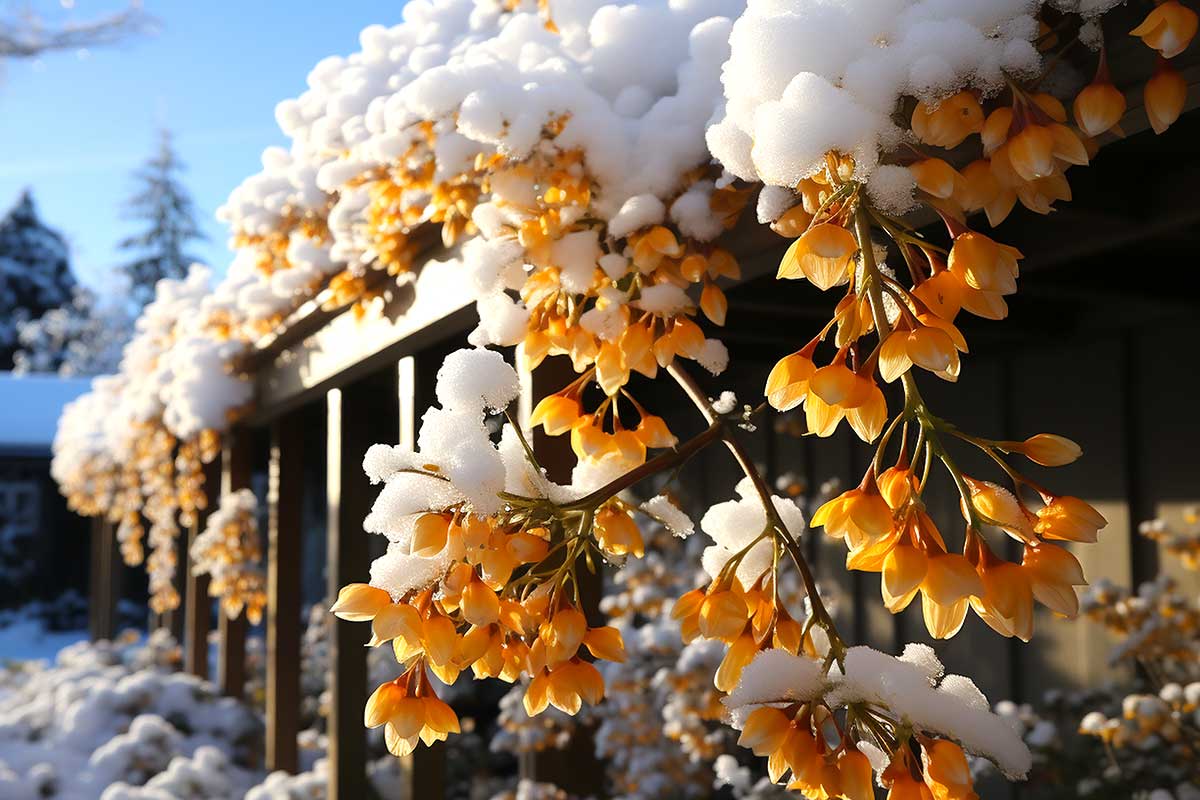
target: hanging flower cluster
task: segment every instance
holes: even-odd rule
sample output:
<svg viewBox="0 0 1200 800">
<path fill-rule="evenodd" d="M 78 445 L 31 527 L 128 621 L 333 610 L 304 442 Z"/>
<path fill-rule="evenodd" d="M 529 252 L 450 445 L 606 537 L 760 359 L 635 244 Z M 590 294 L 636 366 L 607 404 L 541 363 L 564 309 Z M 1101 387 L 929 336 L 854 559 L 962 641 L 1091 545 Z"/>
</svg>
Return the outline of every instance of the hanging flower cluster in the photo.
<svg viewBox="0 0 1200 800">
<path fill-rule="evenodd" d="M 1105 627 L 1117 641 L 1109 655 L 1110 665 L 1132 668 L 1115 674 L 1119 680 L 1077 690 L 1051 690 L 1036 707 L 999 703 L 996 711 L 1018 723 L 1035 756 L 1036 782 L 1046 787 L 1033 795 L 1051 797 L 1072 789 L 1080 796 L 1106 798 L 1142 797 L 1167 800 L 1194 800 L 1200 796 L 1200 777 L 1196 769 L 1200 737 L 1200 612 L 1194 597 L 1179 590 L 1174 580 L 1163 573 L 1132 591 L 1101 580 L 1082 593 L 1081 610 L 1092 621 Z M 1161 518 L 1142 523 L 1143 534 L 1162 543 L 1162 531 L 1172 528 Z M 1166 553 L 1187 564 L 1185 551 L 1170 550 Z"/>
<path fill-rule="evenodd" d="M 209 595 L 219 599 L 222 610 L 231 619 L 236 619 L 244 609 L 250 624 L 259 624 L 267 602 L 265 577 L 261 564 L 263 552 L 257 517 L 258 508 L 257 499 L 250 489 L 241 489 L 222 497 L 218 506 L 208 515 L 203 532 L 192 542 L 190 553 L 193 574 L 210 576 Z"/>
<path fill-rule="evenodd" d="M 709 709 L 721 695 L 748 747 L 767 757 L 770 776 L 813 798 L 871 796 L 873 779 L 900 797 L 973 798 L 965 752 L 986 755 L 1014 778 L 1028 770 L 1028 754 L 966 678 L 944 677 L 933 653 L 911 646 L 899 660 L 848 644 L 837 629 L 798 541 L 806 521 L 791 499 L 774 496 L 737 436 L 758 414 L 802 408 L 806 433 L 830 437 L 846 426 L 877 448 L 859 484 L 821 505 L 811 523 L 847 546 L 847 568 L 880 573 L 884 605 L 898 613 L 920 595 L 927 628 L 936 639 L 956 635 L 971 609 L 1002 636 L 1032 637 L 1034 602 L 1074 617 L 1084 575 L 1064 542 L 1093 543 L 1106 521 L 1090 504 L 1032 481 L 1010 457 L 1061 467 L 1082 455 L 1076 443 L 1051 433 L 1011 442 L 969 434 L 932 412 L 917 380 L 957 380 L 969 346 L 957 323 L 964 313 L 998 321 L 1016 290 L 1021 252 L 970 227 L 975 211 L 998 225 L 1018 203 L 1040 214 L 1071 198 L 1067 170 L 1085 164 L 1123 119 L 1124 99 L 1111 83 L 1101 19 L 1117 2 L 871 0 L 818 4 L 644 1 L 623 6 L 469 0 L 413 0 L 399 26 L 364 30 L 359 53 L 323 61 L 309 77 L 309 90 L 275 112 L 292 148 L 264 153 L 263 172 L 241 184 L 222 211 L 239 252 L 216 291 L 202 299 L 204 275 L 162 286 L 116 379 L 101 383 L 63 417 L 54 472 L 74 506 L 118 520 L 127 557 L 141 557 L 142 517 L 147 518 L 155 608 L 172 607 L 173 537 L 203 504 L 199 466 L 252 390 L 229 366 L 308 299 L 376 314 L 379 294 L 416 279 L 418 256 L 454 299 L 475 304 L 481 323 L 438 373 L 438 405 L 424 416 L 415 451 L 376 445 L 363 464 L 381 490 L 365 528 L 390 540 L 367 582 L 344 587 L 333 613 L 372 625 L 374 646 L 390 645 L 403 674 L 374 691 L 364 715 L 397 755 L 446 738 L 461 726 L 431 679 L 452 683 L 464 672 L 524 685 L 524 710 L 575 713 L 605 696 L 605 663 L 626 659 L 622 632 L 587 617 L 578 572 L 647 553 L 638 515 L 684 530 L 691 525 L 666 498 L 641 507 L 622 493 L 646 478 L 675 471 L 702 448 L 721 442 L 746 474 L 735 499 L 710 507 L 700 526 L 713 541 L 701 559 L 708 581 L 673 604 L 684 635 L 716 660 L 713 690 L 680 693 Z M 709 400 L 689 373 L 689 361 L 721 374 L 729 353 L 707 330 L 725 324 L 728 306 L 720 281 L 739 278 L 740 265 L 720 241 L 757 191 L 757 219 L 791 240 L 778 275 L 838 293 L 829 321 L 770 371 L 763 406 L 736 413 L 732 399 Z M 547 481 L 520 424 L 498 420 L 518 394 L 515 370 L 487 346 L 516 347 L 519 366 L 533 370 L 547 357 L 567 356 L 579 376 L 538 402 L 527 425 L 569 438 L 578 463 L 568 486 Z M 1151 127 L 1162 130 L 1182 112 L 1187 86 L 1171 64 L 1196 34 L 1196 13 L 1168 0 L 1132 31 L 1162 58 L 1143 93 Z M 636 396 L 634 375 L 671 378 L 705 421 L 703 431 L 685 440 Z M 1048 93 L 1043 79 L 1076 43 L 1098 50 L 1096 79 L 1071 98 Z M 941 472 L 959 496 L 963 536 L 945 537 L 925 509 Z M 994 481 L 958 468 L 954 447 L 977 448 L 995 465 Z M 947 236 L 922 235 L 905 215 L 923 208 L 942 218 Z M 1019 563 L 998 556 L 999 535 L 1022 543 Z M 447 260 L 427 259 L 439 237 Z"/>
</svg>

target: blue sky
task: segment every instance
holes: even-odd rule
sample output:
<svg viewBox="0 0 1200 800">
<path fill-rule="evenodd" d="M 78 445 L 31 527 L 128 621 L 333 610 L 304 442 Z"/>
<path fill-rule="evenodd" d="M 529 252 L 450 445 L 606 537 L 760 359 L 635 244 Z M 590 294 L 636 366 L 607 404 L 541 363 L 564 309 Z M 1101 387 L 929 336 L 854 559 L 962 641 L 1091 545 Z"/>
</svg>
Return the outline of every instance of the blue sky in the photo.
<svg viewBox="0 0 1200 800">
<path fill-rule="evenodd" d="M 34 61 L 8 61 L 0 69 L 0 214 L 9 208 L 23 187 L 32 187 L 43 219 L 69 238 L 76 272 L 87 283 L 102 286 L 108 270 L 123 258 L 114 244 L 137 227 L 121 217 L 121 204 L 135 186 L 129 174 L 152 153 L 160 126 L 171 128 L 208 241 L 195 247 L 195 254 L 222 270 L 229 259 L 225 232 L 212 215 L 239 180 L 258 170 L 261 151 L 270 144 L 286 144 L 273 119 L 275 103 L 303 92 L 308 71 L 322 57 L 356 51 L 358 32 L 370 23 L 393 24 L 399 21 L 403 0 L 343 0 L 336 2 L 281 0 L 144 0 L 144 7 L 162 23 L 159 34 L 84 54 L 55 53 Z M 83 20 L 122 7 L 120 0 L 76 0 L 72 12 L 57 12 L 56 0 L 36 0 L 31 4 L 50 20 L 69 13 Z M 11 0 L 0 0 L 0 12 L 13 8 Z"/>
</svg>

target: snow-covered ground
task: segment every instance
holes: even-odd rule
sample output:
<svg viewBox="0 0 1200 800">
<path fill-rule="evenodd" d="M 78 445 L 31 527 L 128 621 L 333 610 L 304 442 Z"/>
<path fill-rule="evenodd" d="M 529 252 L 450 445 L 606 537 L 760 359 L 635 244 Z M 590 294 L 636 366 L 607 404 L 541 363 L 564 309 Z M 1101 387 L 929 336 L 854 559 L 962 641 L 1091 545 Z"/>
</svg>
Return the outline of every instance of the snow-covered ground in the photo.
<svg viewBox="0 0 1200 800">
<path fill-rule="evenodd" d="M 47 630 L 40 620 L 33 619 L 13 620 L 10 624 L 0 627 L 0 661 L 32 661 L 41 660 L 53 662 L 61 649 L 87 639 L 87 630 L 67 630 L 59 631 Z"/>
</svg>

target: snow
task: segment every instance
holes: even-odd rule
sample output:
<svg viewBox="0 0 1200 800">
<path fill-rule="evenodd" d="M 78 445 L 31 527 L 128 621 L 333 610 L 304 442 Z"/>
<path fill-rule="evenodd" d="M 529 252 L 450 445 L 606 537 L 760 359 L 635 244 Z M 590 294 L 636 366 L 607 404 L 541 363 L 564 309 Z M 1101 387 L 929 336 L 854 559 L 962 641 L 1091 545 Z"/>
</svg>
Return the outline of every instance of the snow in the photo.
<svg viewBox="0 0 1200 800">
<path fill-rule="evenodd" d="M 675 535 L 681 538 L 685 538 L 694 532 L 694 523 L 671 499 L 664 495 L 657 495 L 641 504 L 641 510 L 659 520 Z"/>
<path fill-rule="evenodd" d="M 92 380 L 83 378 L 69 378 L 41 374 L 18 375 L 0 371 L 0 405 L 5 413 L 0 416 L 0 450 L 25 452 L 48 453 L 54 439 L 58 418 L 67 405 L 88 391 Z"/>
<path fill-rule="evenodd" d="M 967 86 L 991 93 L 1001 88 L 1006 75 L 1018 77 L 1035 75 L 1041 60 L 1031 42 L 1037 31 L 1031 0 L 846 0 L 842 2 L 794 4 L 769 0 L 753 0 L 735 23 L 730 38 L 731 54 L 721 73 L 726 107 L 706 133 L 710 152 L 736 177 L 791 188 L 824 167 L 824 155 L 831 150 L 853 157 L 856 177 L 865 178 L 875 170 L 881 155 L 896 146 L 903 136 L 891 117 L 902 95 L 935 101 Z"/>
<path fill-rule="evenodd" d="M 739 499 L 716 504 L 709 508 L 700 521 L 701 530 L 715 542 L 705 550 L 702 557 L 702 566 L 711 578 L 717 578 L 727 563 L 743 549 L 748 548 L 736 570 L 736 576 L 742 587 L 748 589 L 771 568 L 773 560 L 773 538 L 768 536 L 753 544 L 766 529 L 768 522 L 761 500 L 749 478 L 745 478 L 736 487 Z M 803 511 L 790 499 L 772 495 L 772 502 L 792 537 L 799 537 L 806 526 Z"/>
<path fill-rule="evenodd" d="M 46 787 L 54 787 L 53 797 L 65 800 L 87 800 L 132 797 L 193 797 L 184 791 L 189 772 L 185 764 L 173 761 L 178 754 L 192 758 L 227 794 L 202 794 L 198 797 L 237 796 L 251 784 L 251 773 L 230 763 L 231 743 L 254 735 L 258 724 L 253 714 L 231 698 L 220 698 L 213 687 L 194 677 L 147 666 L 143 651 L 126 642 L 75 643 L 60 652 L 54 664 L 25 663 L 0 675 L 0 795 L 15 800 L 45 796 Z M 150 778 L 161 794 L 130 794 L 121 784 L 141 784 Z"/>
<path fill-rule="evenodd" d="M 50 631 L 39 620 L 15 616 L 6 620 L 7 624 L 0 625 L 0 661 L 39 661 L 52 662 L 60 650 L 86 638 L 86 632 L 81 630 Z"/>
<path fill-rule="evenodd" d="M 821 695 L 825 690 L 829 682 L 820 662 L 802 655 L 797 655 L 781 649 L 768 649 L 759 652 L 744 669 L 737 685 L 722 701 L 729 709 L 736 709 L 744 706 L 783 701 L 809 701 Z"/>
</svg>

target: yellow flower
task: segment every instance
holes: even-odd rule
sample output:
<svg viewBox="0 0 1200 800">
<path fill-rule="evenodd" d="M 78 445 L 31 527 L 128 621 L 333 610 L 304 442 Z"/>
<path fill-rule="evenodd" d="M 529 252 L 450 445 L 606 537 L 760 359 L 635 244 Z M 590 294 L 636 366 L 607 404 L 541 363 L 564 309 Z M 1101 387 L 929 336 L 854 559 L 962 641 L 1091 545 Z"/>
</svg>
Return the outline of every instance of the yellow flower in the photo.
<svg viewBox="0 0 1200 800">
<path fill-rule="evenodd" d="M 770 706 L 762 706 L 754 710 L 747 716 L 738 740 L 739 745 L 749 749 L 757 756 L 766 757 L 782 748 L 792 728 L 792 720 L 780 709 Z"/>
<path fill-rule="evenodd" d="M 570 430 L 581 415 L 579 402 L 571 397 L 555 394 L 543 398 L 534 409 L 531 414 L 529 421 L 531 427 L 542 425 L 547 435 L 559 435 Z"/>
<path fill-rule="evenodd" d="M 764 392 L 771 406 L 781 411 L 787 411 L 799 405 L 808 393 L 809 381 L 816 369 L 812 359 L 812 352 L 816 345 L 811 345 L 802 350 L 787 356 L 776 363 L 768 377 Z"/>
<path fill-rule="evenodd" d="M 1188 86 L 1183 76 L 1164 61 L 1159 63 L 1154 75 L 1146 84 L 1144 91 L 1144 104 L 1148 118 L 1155 132 L 1161 134 L 1177 120 L 1183 109 L 1187 96 Z"/>
<path fill-rule="evenodd" d="M 918 103 L 911 120 L 912 131 L 923 143 L 944 148 L 954 148 L 970 135 L 979 132 L 984 120 L 982 108 L 974 94 L 968 91 L 962 91 L 935 104 L 922 101 Z"/>
<path fill-rule="evenodd" d="M 1196 13 L 1176 0 L 1167 0 L 1152 10 L 1142 23 L 1131 31 L 1131 35 L 1141 38 L 1147 46 L 1157 51 L 1165 59 L 1174 58 L 1186 49 L 1197 32 L 1198 18 Z"/>
<path fill-rule="evenodd" d="M 937 158 L 926 158 L 910 165 L 908 168 L 920 190 L 935 198 L 942 199 L 947 199 L 959 192 L 963 177 L 951 166 L 944 160 Z"/>
<path fill-rule="evenodd" d="M 595 658 L 619 663 L 626 661 L 626 652 L 621 633 L 613 626 L 603 626 L 590 629 L 584 636 L 583 643 Z"/>
<path fill-rule="evenodd" d="M 1073 102 L 1073 114 L 1077 125 L 1089 136 L 1097 136 L 1115 127 L 1125 113 L 1126 105 L 1125 95 L 1109 81 L 1097 79 L 1080 91 Z"/>
<path fill-rule="evenodd" d="M 948 269 L 961 277 L 968 286 L 985 291 L 1012 295 L 1016 290 L 1016 279 L 1019 274 L 1018 261 L 1024 256 L 1016 248 L 998 243 L 983 234 L 967 230 L 955 237 L 947 261 Z"/>
<path fill-rule="evenodd" d="M 1067 496 L 1057 496 L 1037 512 L 1037 521 L 1034 526 L 1035 531 L 1045 538 L 1090 543 L 1096 542 L 1099 530 L 1107 526 L 1107 520 L 1093 507 L 1079 498 Z"/>
<path fill-rule="evenodd" d="M 923 746 L 924 780 L 935 800 L 978 800 L 978 796 L 973 789 L 973 781 L 967 759 L 961 748 L 956 744 L 947 740 L 936 739 Z"/>
<path fill-rule="evenodd" d="M 1053 434 L 1041 433 L 1027 438 L 1024 442 L 1016 443 L 1004 443 L 1005 449 L 1021 453 L 1034 462 L 1044 466 L 1055 467 L 1072 463 L 1082 455 L 1082 450 L 1078 444 L 1068 438 Z"/>
<path fill-rule="evenodd" d="M 827 290 L 845 281 L 850 273 L 855 255 L 859 248 L 854 235 L 844 228 L 833 223 L 823 223 L 811 227 L 789 247 L 782 260 L 777 275 L 780 279 L 793 279 L 805 277 L 821 290 Z"/>
<path fill-rule="evenodd" d="M 584 702 L 594 705 L 600 702 L 604 695 L 604 683 L 599 671 L 591 664 L 575 658 L 552 669 L 549 674 L 546 690 L 549 702 L 563 712 L 572 715 L 578 713 Z"/>
<path fill-rule="evenodd" d="M 1064 548 L 1049 544 L 1043 544 L 1036 547 L 1026 547 L 1023 554 L 1022 567 L 1029 578 L 1034 596 L 1038 601 L 1053 611 L 1065 617 L 1075 617 L 1078 612 L 1078 598 L 1073 587 L 1086 584 L 1081 566 L 1076 558 Z"/>
<path fill-rule="evenodd" d="M 605 508 L 597 513 L 594 522 L 594 529 L 601 548 L 606 552 L 616 556 L 633 555 L 639 558 L 644 555 L 644 540 L 636 523 L 626 512 Z"/>
<path fill-rule="evenodd" d="M 384 590 L 362 583 L 354 583 L 341 588 L 337 599 L 331 608 L 331 612 L 340 619 L 353 622 L 369 621 L 377 614 L 392 603 L 390 595 Z"/>
</svg>

